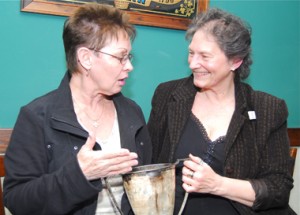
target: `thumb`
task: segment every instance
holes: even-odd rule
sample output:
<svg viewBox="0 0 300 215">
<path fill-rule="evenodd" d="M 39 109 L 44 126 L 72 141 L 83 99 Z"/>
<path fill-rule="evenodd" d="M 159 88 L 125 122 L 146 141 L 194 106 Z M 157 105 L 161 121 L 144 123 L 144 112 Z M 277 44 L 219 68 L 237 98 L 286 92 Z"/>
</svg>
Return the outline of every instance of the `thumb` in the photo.
<svg viewBox="0 0 300 215">
<path fill-rule="evenodd" d="M 94 134 L 95 133 L 90 132 L 89 135 L 89 137 L 88 137 L 86 142 L 85 145 L 86 148 L 92 150 L 96 142 L 96 138 Z"/>
</svg>

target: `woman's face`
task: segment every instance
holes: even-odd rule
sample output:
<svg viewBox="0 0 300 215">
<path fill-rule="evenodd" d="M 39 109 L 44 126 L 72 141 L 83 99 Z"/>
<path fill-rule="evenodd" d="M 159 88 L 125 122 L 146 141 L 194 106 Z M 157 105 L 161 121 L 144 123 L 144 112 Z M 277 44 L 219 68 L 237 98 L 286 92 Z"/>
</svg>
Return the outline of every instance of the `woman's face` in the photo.
<svg viewBox="0 0 300 215">
<path fill-rule="evenodd" d="M 194 82 L 195 86 L 204 89 L 216 89 L 228 86 L 229 82 L 233 82 L 234 76 L 233 72 L 230 71 L 235 69 L 234 64 L 228 59 L 224 53 L 219 47 L 212 36 L 208 34 L 204 31 L 200 29 L 195 33 L 189 46 L 189 51 L 188 62 L 194 76 Z"/>
<path fill-rule="evenodd" d="M 128 36 L 122 33 L 119 33 L 118 40 L 116 39 L 111 40 L 107 45 L 100 50 L 96 51 L 91 51 L 96 53 L 92 54 L 91 64 L 92 66 L 89 73 L 93 88 L 99 93 L 109 96 L 120 92 L 123 86 L 124 86 L 129 75 L 129 72 L 133 70 L 133 67 L 129 59 L 125 60 L 121 64 L 120 59 L 128 57 L 128 54 L 130 54 L 131 48 L 131 42 Z"/>
</svg>

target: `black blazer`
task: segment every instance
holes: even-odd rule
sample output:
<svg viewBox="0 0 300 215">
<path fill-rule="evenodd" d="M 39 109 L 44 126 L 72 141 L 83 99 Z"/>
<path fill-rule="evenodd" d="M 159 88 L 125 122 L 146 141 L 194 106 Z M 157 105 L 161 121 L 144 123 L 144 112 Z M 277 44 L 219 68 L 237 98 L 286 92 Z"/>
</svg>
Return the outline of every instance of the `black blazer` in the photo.
<svg viewBox="0 0 300 215">
<path fill-rule="evenodd" d="M 289 154 L 289 141 L 287 131 L 287 118 L 288 114 L 286 105 L 284 101 L 268 94 L 262 92 L 254 91 L 249 85 L 242 83 L 236 77 L 235 84 L 236 107 L 229 126 L 225 142 L 225 153 L 224 176 L 239 179 L 250 180 L 256 192 L 256 200 L 252 208 L 246 206 L 235 202 L 232 203 L 241 214 L 288 214 L 288 204 L 290 191 L 293 186 L 293 180 L 289 172 L 290 159 Z M 152 101 L 152 108 L 148 124 L 148 126 L 153 146 L 153 162 L 157 163 L 164 162 L 175 162 L 174 157 L 185 123 L 190 115 L 195 95 L 197 90 L 193 84 L 193 76 L 160 84 L 155 91 Z M 256 115 L 256 119 L 249 119 L 248 111 L 254 111 Z"/>
<path fill-rule="evenodd" d="M 6 177 L 4 183 L 4 198 L 5 206 L 15 215 L 24 214 L 35 215 L 52 215 L 63 214 L 90 215 L 95 214 L 98 194 L 102 189 L 102 185 L 101 180 L 87 181 L 80 168 L 76 157 L 77 153 L 88 137 L 88 133 L 81 127 L 76 118 L 73 106 L 69 84 L 70 76 L 66 74 L 58 89 L 52 92 L 35 100 L 21 109 L 20 113 L 12 133 L 11 140 L 6 153 L 5 158 Z M 119 125 L 121 143 L 121 147 L 137 153 L 140 165 L 145 164 L 150 164 L 152 147 L 151 149 L 150 139 L 143 114 L 140 108 L 136 103 L 119 93 L 113 97 L 117 112 Z M 122 209 L 125 215 L 129 213 L 130 206 L 126 197 L 122 199 Z M 94 150 L 101 150 L 100 145 L 96 144 Z"/>
</svg>

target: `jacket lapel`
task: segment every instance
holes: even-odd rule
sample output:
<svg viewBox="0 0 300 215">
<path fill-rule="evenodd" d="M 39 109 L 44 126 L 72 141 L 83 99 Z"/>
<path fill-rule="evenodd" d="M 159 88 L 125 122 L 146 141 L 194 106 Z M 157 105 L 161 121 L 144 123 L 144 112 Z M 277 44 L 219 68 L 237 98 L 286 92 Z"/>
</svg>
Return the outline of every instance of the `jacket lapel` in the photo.
<svg viewBox="0 0 300 215">
<path fill-rule="evenodd" d="M 247 103 L 246 99 L 245 94 L 241 86 L 241 82 L 239 81 L 238 77 L 236 77 L 235 82 L 235 91 L 236 103 L 235 110 L 232 117 L 228 130 L 226 137 L 225 152 L 225 158 L 229 152 L 239 133 L 244 124 L 244 123 L 247 118 L 245 114 L 247 109 Z"/>
<path fill-rule="evenodd" d="M 88 133 L 84 130 L 78 122 L 74 111 L 72 99 L 71 92 L 69 85 L 70 80 L 70 76 L 67 71 L 64 77 L 58 89 L 57 88 L 58 93 L 56 94 L 55 101 L 53 101 L 54 104 L 51 111 L 50 121 L 50 125 L 53 129 L 62 131 L 80 136 L 86 138 L 88 137 Z"/>
<path fill-rule="evenodd" d="M 172 93 L 173 101 L 169 103 L 168 108 L 168 119 L 169 131 L 170 137 L 170 141 L 171 145 L 169 161 L 167 162 L 174 162 L 174 158 L 177 146 L 179 142 L 182 132 L 187 121 L 190 115 L 195 95 L 197 91 L 193 84 L 193 79 L 191 75 L 190 79 L 189 77 L 186 82 L 184 82 L 183 86 L 180 86 Z"/>
<path fill-rule="evenodd" d="M 120 93 L 113 97 L 114 102 L 118 115 L 119 128 L 120 132 L 121 146 L 122 148 L 126 148 L 130 151 L 137 152 L 135 137 L 135 136 L 137 132 L 145 123 L 143 123 L 141 118 L 135 113 L 129 104 L 128 106 L 128 101 L 125 101 L 125 100 L 124 96 Z"/>
</svg>

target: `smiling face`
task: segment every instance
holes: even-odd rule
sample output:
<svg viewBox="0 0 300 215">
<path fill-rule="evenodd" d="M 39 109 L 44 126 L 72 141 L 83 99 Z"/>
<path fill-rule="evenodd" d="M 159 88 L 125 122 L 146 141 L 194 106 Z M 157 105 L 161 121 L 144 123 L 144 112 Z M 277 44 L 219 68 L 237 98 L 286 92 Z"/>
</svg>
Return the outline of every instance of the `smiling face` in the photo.
<svg viewBox="0 0 300 215">
<path fill-rule="evenodd" d="M 92 52 L 91 57 L 91 66 L 89 74 L 90 78 L 90 83 L 97 92 L 109 96 L 120 92 L 122 88 L 125 84 L 125 81 L 128 77 L 128 73 L 134 69 L 129 59 L 125 60 L 124 63 L 120 63 L 120 58 L 127 57 L 131 50 L 131 42 L 129 38 L 125 32 L 120 32 L 117 38 L 112 39 L 111 41 L 100 50 L 96 51 L 90 50 Z"/>
<path fill-rule="evenodd" d="M 189 46 L 189 51 L 188 62 L 194 76 L 194 85 L 199 88 L 206 89 L 221 89 L 233 83 L 234 75 L 233 71 L 237 68 L 238 64 L 233 62 L 233 60 L 228 59 L 224 53 L 219 47 L 212 36 L 208 34 L 205 30 L 201 29 L 195 33 Z"/>
</svg>

